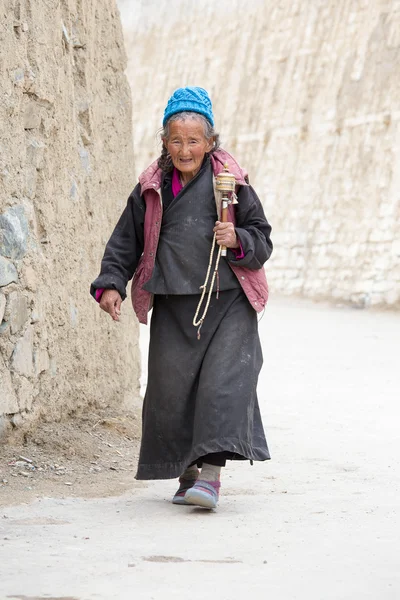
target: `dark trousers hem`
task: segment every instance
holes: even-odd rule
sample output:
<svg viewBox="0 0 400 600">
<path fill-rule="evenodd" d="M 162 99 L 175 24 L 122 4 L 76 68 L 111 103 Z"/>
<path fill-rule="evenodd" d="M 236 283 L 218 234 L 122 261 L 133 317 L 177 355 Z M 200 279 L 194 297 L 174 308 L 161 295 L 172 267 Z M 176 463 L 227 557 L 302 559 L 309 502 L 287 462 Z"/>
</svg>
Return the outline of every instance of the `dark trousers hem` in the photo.
<svg viewBox="0 0 400 600">
<path fill-rule="evenodd" d="M 211 453 L 207 454 L 192 462 L 189 466 L 197 465 L 200 469 L 204 463 L 219 467 L 226 467 L 226 460 L 249 460 L 245 457 L 235 453 L 226 451 Z"/>
<path fill-rule="evenodd" d="M 221 443 L 217 442 L 211 442 L 207 443 L 207 448 L 200 446 L 192 452 L 188 459 L 175 462 L 156 464 L 147 464 L 140 461 L 136 475 L 136 480 L 154 480 L 173 479 L 179 477 L 188 466 L 192 464 L 196 464 L 206 456 L 215 455 L 230 455 L 227 459 L 236 460 L 263 461 L 271 459 L 267 446 L 263 444 L 259 446 L 253 447 L 245 443 L 240 443 L 237 439 L 232 442 L 225 440 Z M 239 452 L 227 451 L 220 449 L 224 447 L 235 446 Z M 208 448 L 215 449 L 216 452 L 206 453 Z M 194 461 L 193 456 L 197 457 Z"/>
</svg>

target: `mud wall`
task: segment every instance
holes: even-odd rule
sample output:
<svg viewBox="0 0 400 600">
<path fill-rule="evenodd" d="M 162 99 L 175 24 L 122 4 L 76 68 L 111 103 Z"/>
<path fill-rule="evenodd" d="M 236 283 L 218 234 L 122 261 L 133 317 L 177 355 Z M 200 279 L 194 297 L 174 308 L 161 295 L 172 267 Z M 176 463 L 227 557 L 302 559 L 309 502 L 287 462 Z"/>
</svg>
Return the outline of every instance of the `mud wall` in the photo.
<svg viewBox="0 0 400 600">
<path fill-rule="evenodd" d="M 104 245 L 133 185 L 133 168 L 131 96 L 124 72 L 126 61 L 118 9 L 114 0 L 0 0 L 0 324 L 0 436 L 12 427 L 32 423 L 38 416 L 51 420 L 96 405 L 104 406 L 131 400 L 138 391 L 139 361 L 136 324 L 127 305 L 121 325 L 113 324 L 89 296 L 89 284 L 97 276 Z"/>
<path fill-rule="evenodd" d="M 251 0 L 221 0 L 217 3 L 205 0 L 119 0 L 128 54 L 128 77 L 135 95 L 133 118 L 137 172 L 159 152 L 155 137 L 167 99 L 175 88 L 184 85 L 199 85 L 209 89 L 214 103 L 216 121 L 225 147 L 234 153 L 249 171 L 251 180 L 263 201 L 273 228 L 275 251 L 267 269 L 272 291 L 347 302 L 361 306 L 380 305 L 400 308 L 400 2 L 390 0 Z"/>
</svg>

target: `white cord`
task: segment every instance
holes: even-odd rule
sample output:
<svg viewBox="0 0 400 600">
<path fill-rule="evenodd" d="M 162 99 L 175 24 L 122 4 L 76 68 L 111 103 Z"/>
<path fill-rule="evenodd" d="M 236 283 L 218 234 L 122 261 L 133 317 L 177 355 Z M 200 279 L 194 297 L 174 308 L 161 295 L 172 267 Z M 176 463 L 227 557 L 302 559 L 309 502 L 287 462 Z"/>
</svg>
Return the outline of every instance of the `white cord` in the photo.
<svg viewBox="0 0 400 600">
<path fill-rule="evenodd" d="M 207 289 L 206 290 L 212 266 L 212 263 L 216 241 L 216 232 L 214 235 L 211 249 L 209 263 L 206 276 L 204 283 L 200 288 L 202 291 L 201 297 L 198 304 L 195 315 L 193 319 L 193 326 L 198 327 L 197 336 L 200 340 L 200 330 L 205 318 L 208 311 L 209 306 L 214 285 L 216 276 L 217 276 L 219 263 L 222 249 L 222 246 L 219 246 L 216 262 L 208 294 L 206 305 L 203 312 L 202 316 L 199 320 L 198 317 Z"/>
</svg>

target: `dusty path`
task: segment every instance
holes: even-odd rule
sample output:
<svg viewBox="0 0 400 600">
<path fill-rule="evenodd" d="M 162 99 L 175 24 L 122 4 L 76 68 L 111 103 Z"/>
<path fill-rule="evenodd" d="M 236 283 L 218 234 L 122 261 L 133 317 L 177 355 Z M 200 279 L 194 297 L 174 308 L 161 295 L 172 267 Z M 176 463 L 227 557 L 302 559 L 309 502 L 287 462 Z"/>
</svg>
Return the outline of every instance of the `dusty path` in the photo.
<svg viewBox="0 0 400 600">
<path fill-rule="evenodd" d="M 154 482 L 121 496 L 97 499 L 43 499 L 32 504 L 3 508 L 0 523 L 0 599 L 167 600 L 176 598 L 233 600 L 246 598 L 284 600 L 398 600 L 400 594 L 399 545 L 399 359 L 400 315 L 315 306 L 304 302 L 281 300 L 272 302 L 260 325 L 264 344 L 265 365 L 260 386 L 260 398 L 273 458 L 268 464 L 234 464 L 226 470 L 220 507 L 215 514 L 169 504 L 176 482 Z"/>
</svg>

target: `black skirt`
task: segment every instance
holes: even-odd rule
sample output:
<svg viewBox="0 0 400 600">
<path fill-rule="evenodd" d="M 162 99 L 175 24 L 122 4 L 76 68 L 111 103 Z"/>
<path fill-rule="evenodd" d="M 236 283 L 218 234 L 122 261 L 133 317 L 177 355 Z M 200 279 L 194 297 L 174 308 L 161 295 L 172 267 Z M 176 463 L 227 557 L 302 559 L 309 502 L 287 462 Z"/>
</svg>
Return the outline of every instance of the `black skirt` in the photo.
<svg viewBox="0 0 400 600">
<path fill-rule="evenodd" d="M 136 480 L 178 478 L 186 467 L 208 453 L 231 452 L 232 458 L 263 461 L 270 458 L 262 424 L 256 391 L 258 377 L 262 364 L 262 353 L 258 334 L 257 315 L 240 288 L 220 292 L 219 299 L 213 294 L 207 316 L 201 329 L 201 339 L 197 340 L 197 329 L 191 324 L 200 297 L 196 295 L 155 295 L 151 323 L 147 388 L 143 408 L 143 425 L 140 455 Z"/>
</svg>

